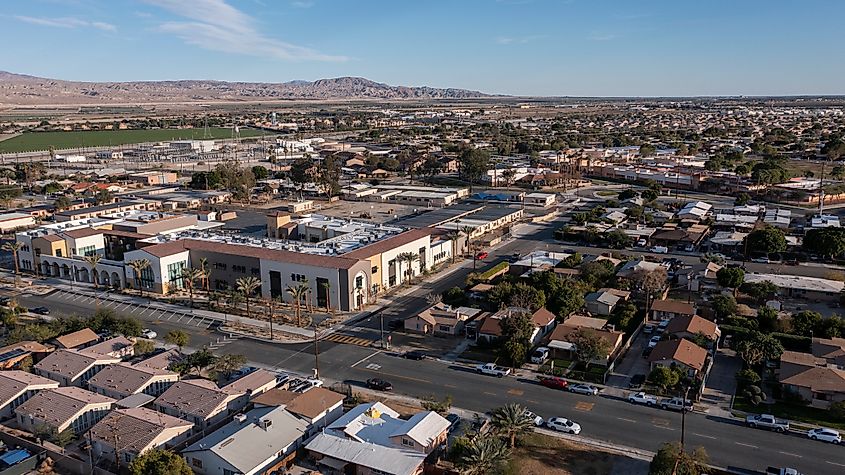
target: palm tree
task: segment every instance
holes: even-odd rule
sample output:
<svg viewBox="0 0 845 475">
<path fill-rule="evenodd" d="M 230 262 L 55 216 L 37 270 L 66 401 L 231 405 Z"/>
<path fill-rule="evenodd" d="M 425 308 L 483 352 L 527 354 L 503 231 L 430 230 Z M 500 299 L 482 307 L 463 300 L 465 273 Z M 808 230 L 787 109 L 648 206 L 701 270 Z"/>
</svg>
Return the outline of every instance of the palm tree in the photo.
<svg viewBox="0 0 845 475">
<path fill-rule="evenodd" d="M 183 282 L 189 293 L 189 297 L 190 307 L 193 308 L 194 306 L 194 284 L 197 280 L 201 279 L 202 271 L 196 268 L 184 267 L 181 272 L 181 275 Z"/>
<path fill-rule="evenodd" d="M 470 226 L 463 226 L 460 230 L 466 237 L 465 248 L 470 249 L 471 249 L 471 234 L 474 230 L 474 228 Z"/>
<path fill-rule="evenodd" d="M 519 404 L 511 403 L 494 410 L 491 419 L 491 423 L 495 430 L 509 439 L 509 444 L 512 449 L 515 445 L 516 437 L 531 431 L 534 426 L 534 422 L 526 414 L 526 409 Z"/>
<path fill-rule="evenodd" d="M 261 280 L 253 276 L 249 276 L 236 279 L 236 284 L 237 290 L 245 296 L 247 319 L 250 317 L 250 297 L 257 289 L 261 287 Z"/>
<path fill-rule="evenodd" d="M 134 274 L 134 278 L 140 292 L 140 296 L 143 297 L 143 285 L 141 279 L 141 275 L 143 271 L 151 267 L 150 261 L 144 258 L 128 262 L 128 264 L 133 270 Z"/>
<path fill-rule="evenodd" d="M 495 473 L 497 468 L 504 464 L 510 458 L 510 451 L 502 439 L 488 434 L 483 435 L 479 434 L 472 438 L 464 448 L 458 463 L 461 475 L 483 475 L 489 473 Z"/>
<path fill-rule="evenodd" d="M 454 263 L 457 252 L 457 241 L 460 239 L 461 235 L 459 231 L 456 230 L 449 233 L 448 237 L 452 244 L 452 251 L 451 262 Z"/>
<path fill-rule="evenodd" d="M 15 287 L 19 286 L 19 268 L 18 253 L 22 247 L 22 243 L 15 241 L 11 242 L 3 243 L 2 249 L 8 251 L 12 253 L 14 262 L 15 270 Z"/>
<path fill-rule="evenodd" d="M 291 285 L 287 286 L 287 292 L 293 297 L 295 309 L 295 314 L 297 326 L 301 326 L 301 312 L 300 308 L 302 299 L 306 296 L 311 286 L 307 282 L 302 282 L 295 286 Z"/>
<path fill-rule="evenodd" d="M 98 254 L 92 254 L 83 258 L 84 261 L 91 266 L 94 283 L 95 290 L 98 289 L 99 273 L 97 269 L 97 266 L 102 258 L 102 255 Z"/>
<path fill-rule="evenodd" d="M 407 277 L 407 283 L 410 284 L 411 279 L 413 275 L 412 263 L 419 260 L 419 255 L 415 253 L 411 252 L 405 252 L 397 255 L 396 257 L 397 261 L 404 262 L 407 264 L 407 269 L 406 267 L 405 273 Z"/>
<path fill-rule="evenodd" d="M 208 262 L 207 258 L 200 258 L 200 265 L 201 277 L 200 275 L 202 289 L 209 293 L 210 289 L 209 283 L 210 281 L 210 270 L 208 266 Z"/>
<path fill-rule="evenodd" d="M 331 306 L 331 286 L 330 282 L 326 281 L 320 284 L 321 286 L 324 290 L 326 294 L 326 311 L 328 312 L 332 311 Z"/>
</svg>

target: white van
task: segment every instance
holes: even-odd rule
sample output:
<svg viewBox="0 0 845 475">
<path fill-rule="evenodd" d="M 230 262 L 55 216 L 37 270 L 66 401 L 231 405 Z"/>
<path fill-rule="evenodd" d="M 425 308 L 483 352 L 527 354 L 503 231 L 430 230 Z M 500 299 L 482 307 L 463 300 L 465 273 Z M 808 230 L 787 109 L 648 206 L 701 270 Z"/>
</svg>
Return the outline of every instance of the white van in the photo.
<svg viewBox="0 0 845 475">
<path fill-rule="evenodd" d="M 532 363 L 538 364 L 542 364 L 548 359 L 550 350 L 545 347 L 538 347 L 532 354 L 530 359 Z"/>
<path fill-rule="evenodd" d="M 651 252 L 659 254 L 664 254 L 668 253 L 668 248 L 664 246 L 655 246 L 651 248 Z"/>
</svg>

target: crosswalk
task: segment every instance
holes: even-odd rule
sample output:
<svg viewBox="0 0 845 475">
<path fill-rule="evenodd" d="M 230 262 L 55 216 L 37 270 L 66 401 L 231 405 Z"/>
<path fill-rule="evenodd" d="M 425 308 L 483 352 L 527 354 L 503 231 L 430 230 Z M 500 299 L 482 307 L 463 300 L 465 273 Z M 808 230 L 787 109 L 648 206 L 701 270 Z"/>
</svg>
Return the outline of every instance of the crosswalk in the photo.
<svg viewBox="0 0 845 475">
<path fill-rule="evenodd" d="M 207 346 L 211 350 L 218 350 L 224 346 L 240 339 L 240 336 L 236 335 L 227 335 L 219 338 L 214 342 Z"/>
<path fill-rule="evenodd" d="M 372 345 L 373 341 L 370 339 L 341 334 L 333 333 L 321 339 L 321 341 L 329 341 L 337 343 L 355 345 L 359 346 L 368 347 Z"/>
</svg>

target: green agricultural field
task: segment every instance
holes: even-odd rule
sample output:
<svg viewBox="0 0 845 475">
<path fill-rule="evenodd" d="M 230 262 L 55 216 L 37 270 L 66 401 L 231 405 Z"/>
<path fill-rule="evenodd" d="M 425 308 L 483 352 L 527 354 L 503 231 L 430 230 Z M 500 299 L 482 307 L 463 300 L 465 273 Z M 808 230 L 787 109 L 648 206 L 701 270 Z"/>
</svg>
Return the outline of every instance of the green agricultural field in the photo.
<svg viewBox="0 0 845 475">
<path fill-rule="evenodd" d="M 47 150 L 51 145 L 57 150 L 83 147 L 112 146 L 183 139 L 204 139 L 204 131 L 201 127 L 194 129 L 158 129 L 105 131 L 29 132 L 0 142 L 0 153 L 9 153 Z M 232 138 L 232 128 L 215 127 L 209 129 L 209 138 L 222 139 Z M 240 134 L 242 138 L 262 135 L 262 130 L 247 128 L 240 128 Z"/>
</svg>

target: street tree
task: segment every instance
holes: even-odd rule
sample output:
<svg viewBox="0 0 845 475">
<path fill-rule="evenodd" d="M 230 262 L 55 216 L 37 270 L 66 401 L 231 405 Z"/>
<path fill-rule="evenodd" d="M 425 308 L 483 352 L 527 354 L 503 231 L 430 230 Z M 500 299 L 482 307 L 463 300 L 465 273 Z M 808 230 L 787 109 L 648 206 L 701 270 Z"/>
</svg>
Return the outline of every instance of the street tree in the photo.
<svg viewBox="0 0 845 475">
<path fill-rule="evenodd" d="M 493 410 L 491 418 L 491 425 L 495 431 L 509 440 L 509 446 L 514 449 L 517 437 L 528 433 L 533 430 L 534 422 L 526 413 L 526 408 L 516 403 L 511 403 Z"/>
<path fill-rule="evenodd" d="M 680 380 L 680 374 L 674 369 L 664 366 L 658 366 L 649 373 L 648 378 L 649 381 L 665 390 L 676 386 Z"/>
<path fill-rule="evenodd" d="M 739 267 L 722 267 L 716 274 L 718 284 L 723 287 L 732 289 L 735 298 L 738 290 L 744 281 L 745 273 L 743 269 Z"/>
<path fill-rule="evenodd" d="M 172 451 L 158 448 L 153 448 L 137 456 L 130 464 L 128 468 L 131 475 L 192 475 L 193 472 L 183 457 Z"/>
<path fill-rule="evenodd" d="M 261 286 L 261 280 L 254 276 L 247 276 L 236 279 L 236 288 L 244 297 L 246 305 L 246 315 L 248 319 L 250 316 L 250 306 L 251 298 Z"/>
<path fill-rule="evenodd" d="M 782 252 L 786 250 L 787 246 L 784 232 L 777 228 L 768 225 L 767 227 L 753 231 L 746 236 L 744 244 L 746 251 L 761 252 L 767 254 Z"/>
<path fill-rule="evenodd" d="M 510 451 L 506 443 L 502 439 L 491 434 L 478 434 L 468 440 L 461 453 L 458 461 L 458 465 L 461 475 L 485 475 L 495 473 L 510 459 Z"/>
<path fill-rule="evenodd" d="M 188 345 L 190 337 L 185 331 L 179 330 L 170 330 L 164 337 L 164 341 L 169 344 L 177 346 L 180 353 L 181 353 L 184 347 Z"/>
<path fill-rule="evenodd" d="M 687 453 L 681 448 L 680 444 L 674 443 L 667 443 L 662 446 L 654 456 L 649 466 L 649 475 L 701 475 L 707 473 L 708 466 L 708 457 L 705 450 L 700 447 L 696 449 L 691 453 Z"/>
<path fill-rule="evenodd" d="M 151 268 L 151 262 L 147 259 L 143 258 L 130 261 L 126 264 L 131 268 L 132 268 L 136 285 L 139 290 L 141 298 L 143 296 L 143 287 L 142 276 L 143 272 Z"/>
<path fill-rule="evenodd" d="M 134 353 L 136 355 L 142 355 L 150 353 L 155 350 L 155 344 L 153 341 L 144 339 L 137 339 L 133 345 Z"/>
<path fill-rule="evenodd" d="M 247 360 L 245 356 L 240 354 L 225 354 L 218 357 L 211 366 L 211 368 L 214 372 L 219 374 L 226 378 L 246 364 Z"/>
<path fill-rule="evenodd" d="M 304 298 L 306 298 L 310 289 L 310 286 L 307 281 L 301 282 L 296 285 L 289 285 L 285 291 L 293 297 L 296 322 L 297 326 L 301 326 L 301 306 Z"/>
<path fill-rule="evenodd" d="M 182 269 L 181 274 L 183 284 L 189 293 L 189 299 L 190 307 L 194 308 L 194 290 L 196 282 L 200 280 L 203 273 L 201 269 L 197 268 L 186 267 Z"/>
<path fill-rule="evenodd" d="M 803 239 L 802 246 L 804 250 L 818 255 L 824 258 L 835 258 L 841 256 L 845 251 L 845 228 L 827 227 L 826 228 L 812 229 L 807 232 Z"/>
<path fill-rule="evenodd" d="M 525 360 L 530 344 L 530 338 L 534 328 L 529 315 L 525 312 L 519 311 L 512 311 L 504 318 L 500 320 L 500 324 L 502 336 L 502 348 L 510 361 L 512 367 L 520 367 Z"/>
<path fill-rule="evenodd" d="M 2 249 L 12 253 L 15 275 L 15 287 L 19 286 L 20 275 L 18 253 L 21 249 L 23 245 L 21 242 L 11 241 L 12 242 L 7 242 L 2 245 Z"/>
<path fill-rule="evenodd" d="M 588 367 L 593 360 L 607 356 L 610 349 L 609 343 L 596 332 L 589 329 L 579 328 L 572 332 L 568 337 L 569 342 L 575 345 L 575 352 L 578 360 L 584 363 Z"/>
<path fill-rule="evenodd" d="M 466 148 L 459 157 L 460 173 L 463 178 L 468 181 L 470 188 L 470 192 L 472 192 L 473 184 L 481 178 L 484 173 L 490 168 L 490 157 L 489 153 L 483 150 L 475 148 Z"/>
</svg>

